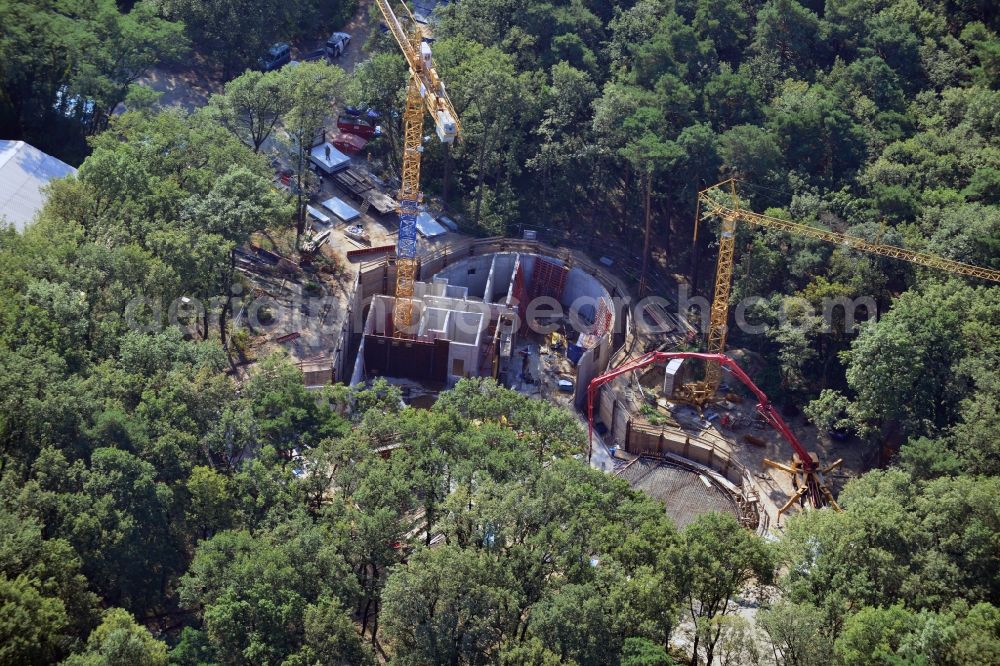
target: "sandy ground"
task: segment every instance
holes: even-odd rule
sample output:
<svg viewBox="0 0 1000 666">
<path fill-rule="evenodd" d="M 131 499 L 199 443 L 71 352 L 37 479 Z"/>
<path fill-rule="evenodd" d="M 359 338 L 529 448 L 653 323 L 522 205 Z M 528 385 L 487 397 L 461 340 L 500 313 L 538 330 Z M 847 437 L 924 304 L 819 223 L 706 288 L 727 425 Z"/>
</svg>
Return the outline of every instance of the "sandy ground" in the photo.
<svg viewBox="0 0 1000 666">
<path fill-rule="evenodd" d="M 358 63 L 368 57 L 364 49 L 370 33 L 369 18 L 369 12 L 372 4 L 371 0 L 359 0 L 357 8 L 354 15 L 347 24 L 338 31 L 349 33 L 352 37 L 351 42 L 343 54 L 334 63 L 340 66 L 349 73 L 353 72 Z"/>
<path fill-rule="evenodd" d="M 210 95 L 221 91 L 222 87 L 221 83 L 212 79 L 206 74 L 206 70 L 198 68 L 176 69 L 154 69 L 146 76 L 139 80 L 139 83 L 150 87 L 161 94 L 158 104 L 159 108 L 180 108 L 190 113 L 207 104 Z"/>
</svg>

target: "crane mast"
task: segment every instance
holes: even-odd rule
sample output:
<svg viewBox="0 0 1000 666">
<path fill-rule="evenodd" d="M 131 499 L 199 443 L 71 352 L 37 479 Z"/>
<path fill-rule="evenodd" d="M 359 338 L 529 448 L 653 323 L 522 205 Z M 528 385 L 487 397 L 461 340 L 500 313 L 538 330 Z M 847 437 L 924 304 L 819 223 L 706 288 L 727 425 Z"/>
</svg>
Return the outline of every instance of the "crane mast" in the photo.
<svg viewBox="0 0 1000 666">
<path fill-rule="evenodd" d="M 410 74 L 403 117 L 404 133 L 401 185 L 398 195 L 399 231 L 397 244 L 395 305 L 393 311 L 393 336 L 412 336 L 415 316 L 413 300 L 414 286 L 417 276 L 417 217 L 421 200 L 420 183 L 423 119 L 425 110 L 431 115 L 438 138 L 444 143 L 452 143 L 460 134 L 460 124 L 444 85 L 438 75 L 432 59 L 430 46 L 424 39 L 425 33 L 404 4 L 409 30 L 406 29 L 387 0 L 376 0 L 385 21 L 407 61 Z"/>
<path fill-rule="evenodd" d="M 720 218 L 719 249 L 713 301 L 711 306 L 707 339 L 707 353 L 712 354 L 724 354 L 728 330 L 728 312 L 734 262 L 736 225 L 740 222 L 754 226 L 778 230 L 881 256 L 897 259 L 959 275 L 1000 282 L 1000 271 L 972 265 L 931 254 L 870 241 L 840 233 L 752 212 L 740 208 L 735 179 L 729 179 L 699 192 L 694 237 L 697 241 L 698 225 L 701 217 L 715 217 Z M 704 380 L 683 386 L 685 398 L 701 406 L 712 399 L 721 382 L 722 371 L 718 361 L 710 360 L 706 363 Z"/>
</svg>

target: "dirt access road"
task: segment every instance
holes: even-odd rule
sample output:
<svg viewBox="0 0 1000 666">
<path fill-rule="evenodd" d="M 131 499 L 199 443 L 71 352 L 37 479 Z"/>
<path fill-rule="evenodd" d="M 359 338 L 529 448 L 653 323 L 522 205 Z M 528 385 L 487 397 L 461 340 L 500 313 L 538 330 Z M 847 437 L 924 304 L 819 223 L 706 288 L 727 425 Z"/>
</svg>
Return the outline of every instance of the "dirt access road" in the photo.
<svg viewBox="0 0 1000 666">
<path fill-rule="evenodd" d="M 348 23 L 339 31 L 351 34 L 351 42 L 346 51 L 334 63 L 343 68 L 348 74 L 352 73 L 358 64 L 368 56 L 365 49 L 370 33 L 369 13 L 373 3 L 372 0 L 359 0 L 357 9 Z"/>
<path fill-rule="evenodd" d="M 209 77 L 210 68 L 204 65 L 199 66 L 200 59 L 196 58 L 191 67 L 155 68 L 138 82 L 162 93 L 157 106 L 161 108 L 180 108 L 190 113 L 208 103 L 209 96 L 222 90 L 224 82 Z M 350 75 L 356 66 L 368 56 L 365 47 L 370 33 L 369 16 L 372 0 L 359 0 L 357 9 L 348 23 L 336 31 L 346 32 L 352 36 L 351 42 L 344 54 L 332 63 L 341 67 Z M 329 34 L 324 30 L 322 36 L 297 44 L 293 54 L 307 53 L 322 47 Z"/>
</svg>

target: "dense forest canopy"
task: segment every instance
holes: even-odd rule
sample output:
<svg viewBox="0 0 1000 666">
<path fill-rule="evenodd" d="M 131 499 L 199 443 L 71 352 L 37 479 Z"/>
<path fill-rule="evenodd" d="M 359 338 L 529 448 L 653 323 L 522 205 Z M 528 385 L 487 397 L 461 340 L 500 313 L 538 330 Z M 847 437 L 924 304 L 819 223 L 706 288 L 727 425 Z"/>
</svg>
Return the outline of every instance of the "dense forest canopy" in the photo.
<svg viewBox="0 0 1000 666">
<path fill-rule="evenodd" d="M 776 544 L 751 534 L 725 515 L 708 515 L 678 532 L 654 501 L 575 459 L 585 439 L 575 415 L 483 382 L 463 381 L 427 411 L 401 407 L 400 392 L 388 385 L 308 393 L 297 368 L 281 355 L 264 358 L 245 383 L 233 378 L 238 333 L 228 325 L 235 250 L 261 230 L 301 227 L 302 199 L 276 193 L 264 144 L 275 138 L 292 161 L 323 122 L 331 98 L 380 111 L 386 136 L 371 148 L 389 171 L 398 167 L 405 68 L 389 36 L 372 29 L 370 56 L 350 74 L 323 64 L 240 74 L 197 112 L 155 111 L 155 95 L 137 83 L 151 69 L 184 59 L 203 61 L 226 80 L 245 69 L 269 42 L 328 33 L 355 10 L 351 3 L 0 0 L 0 127 L 81 165 L 78 177 L 54 183 L 38 220 L 23 232 L 0 232 L 0 664 L 367 664 L 652 664 L 691 663 L 988 664 L 1000 663 L 1000 300 L 998 288 L 777 233 L 739 229 L 735 294 L 761 297 L 749 315 L 767 324 L 765 335 L 733 335 L 730 342 L 760 356 L 768 393 L 804 408 L 814 424 L 902 445 L 889 466 L 850 482 L 839 497 L 845 512 L 812 512 L 793 518 Z M 448 151 L 431 141 L 424 152 L 424 187 L 458 212 L 468 233 L 496 234 L 536 227 L 552 240 L 628 258 L 642 246 L 644 198 L 651 197 L 655 256 L 661 271 L 688 274 L 697 289 L 708 291 L 714 255 L 711 226 L 694 249 L 690 242 L 697 189 L 733 175 L 747 182 L 745 205 L 771 214 L 1000 269 L 1000 16 L 992 2 L 919 0 L 547 2 L 460 0 L 436 10 L 434 54 L 463 123 L 464 141 Z M 880 314 L 855 329 L 825 332 L 809 309 L 828 297 L 873 298 Z M 223 303 L 179 331 L 134 305 L 184 294 Z M 750 596 L 759 607 L 751 623 L 730 604 Z M 383 459 L 375 450 L 403 442 L 405 451 Z"/>
</svg>

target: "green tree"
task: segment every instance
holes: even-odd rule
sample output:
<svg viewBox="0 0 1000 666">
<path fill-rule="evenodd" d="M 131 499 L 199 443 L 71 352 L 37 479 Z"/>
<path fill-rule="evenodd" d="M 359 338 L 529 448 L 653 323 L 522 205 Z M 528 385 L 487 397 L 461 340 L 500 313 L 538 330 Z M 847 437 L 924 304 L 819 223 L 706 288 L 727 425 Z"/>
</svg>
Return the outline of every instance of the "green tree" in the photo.
<svg viewBox="0 0 1000 666">
<path fill-rule="evenodd" d="M 198 295 L 208 299 L 222 291 L 223 299 L 219 314 L 219 330 L 222 341 L 226 345 L 227 317 L 231 309 L 233 284 L 236 280 L 236 250 L 250 241 L 251 235 L 268 227 L 280 228 L 291 215 L 291 211 L 281 196 L 274 191 L 267 180 L 245 168 L 235 168 L 222 175 L 205 197 L 193 198 L 187 202 L 183 214 L 193 229 L 199 230 L 194 234 L 204 251 L 199 258 L 201 291 Z M 204 333 L 207 338 L 209 309 L 206 307 Z"/>
<path fill-rule="evenodd" d="M 329 664 L 335 666 L 364 666 L 376 664 L 373 654 L 362 642 L 353 623 L 338 600 L 323 596 L 315 603 L 307 607 L 304 614 L 305 640 L 306 645 L 300 653 L 291 659 L 291 663 L 312 664 L 316 663 Z M 302 660 L 296 663 L 297 658 Z"/>
<path fill-rule="evenodd" d="M 742 55 L 749 41 L 752 23 L 750 17 L 742 4 L 731 0 L 701 0 L 696 3 L 695 15 L 692 24 L 700 37 L 711 40 L 721 59 L 731 62 L 737 61 Z"/>
<path fill-rule="evenodd" d="M 182 21 L 193 46 L 221 68 L 222 80 L 229 80 L 235 74 L 257 66 L 265 51 L 273 43 L 279 41 L 294 41 L 299 38 L 315 38 L 317 25 L 338 28 L 346 23 L 354 12 L 357 3 L 352 0 L 341 2 L 322 2 L 318 0 L 292 0 L 286 3 L 269 5 L 239 0 L 155 0 L 159 10 L 168 17 Z"/>
<path fill-rule="evenodd" d="M 22 576 L 12 579 L 0 574 L 0 663 L 5 665 L 53 663 L 64 651 L 69 640 L 67 633 L 69 622 L 64 604 L 57 598 L 46 596 L 39 591 L 40 583 Z"/>
<path fill-rule="evenodd" d="M 848 363 L 847 380 L 857 395 L 850 408 L 851 415 L 861 427 L 901 428 L 905 433 L 917 435 L 933 434 L 956 420 L 959 405 L 956 400 L 963 392 L 955 389 L 971 378 L 957 369 L 964 354 L 963 331 L 975 332 L 980 326 L 974 322 L 991 320 L 993 308 L 984 304 L 975 289 L 954 280 L 946 283 L 932 283 L 919 292 L 907 292 L 900 297 L 891 311 L 876 324 L 868 324 L 844 356 Z"/>
<path fill-rule="evenodd" d="M 592 665 L 614 663 L 622 649 L 623 636 L 617 629 L 622 613 L 616 606 L 617 596 L 608 595 L 608 586 L 596 583 L 567 584 L 544 598 L 532 608 L 530 628 L 532 633 L 538 637 L 564 660 L 568 659 L 580 664 Z"/>
<path fill-rule="evenodd" d="M 131 11 L 121 12 L 112 0 L 72 3 L 67 7 L 37 0 L 20 0 L 6 3 L 0 9 L 0 22 L 6 27 L 0 51 L 4 64 L 0 69 L 0 114 L 6 125 L 17 129 L 16 136 L 25 136 L 37 146 L 77 163 L 89 152 L 82 141 L 83 135 L 103 130 L 116 106 L 130 96 L 135 100 L 139 87 L 136 82 L 156 64 L 173 62 L 187 51 L 182 24 L 164 20 L 158 16 L 150 2 L 131 3 Z"/>
<path fill-rule="evenodd" d="M 273 134 L 281 119 L 290 109 L 291 99 L 287 88 L 288 78 L 281 72 L 277 71 L 264 73 L 252 70 L 248 71 L 228 82 L 223 93 L 211 96 L 210 103 L 213 108 L 217 109 L 223 122 L 228 128 L 256 153 L 260 151 L 262 146 Z"/>
<path fill-rule="evenodd" d="M 102 622 L 88 637 L 85 652 L 73 655 L 63 663 L 69 666 L 167 666 L 167 648 L 165 643 L 154 638 L 147 629 L 137 624 L 132 616 L 125 610 L 118 608 L 111 608 L 105 612 Z"/>
<path fill-rule="evenodd" d="M 508 166 L 510 138 L 518 109 L 526 101 L 522 95 L 528 81 L 518 81 L 512 57 L 494 47 L 484 48 L 471 42 L 443 40 L 435 44 L 435 51 L 442 75 L 449 83 L 452 100 L 461 119 L 464 139 L 462 151 L 470 159 L 469 175 L 475 182 L 470 211 L 473 224 L 479 225 L 484 211 L 484 203 L 488 177 L 498 181 L 502 169 Z M 503 226 L 498 225 L 487 230 L 495 234 L 504 232 Z"/>
<path fill-rule="evenodd" d="M 77 47 L 84 56 L 74 75 L 71 89 L 95 102 L 93 118 L 89 123 L 92 132 L 104 130 L 116 106 L 125 100 L 132 87 L 155 66 L 169 65 L 183 57 L 188 52 L 188 43 L 183 33 L 183 23 L 165 20 L 158 15 L 154 3 L 145 0 L 135 3 L 128 13 L 120 13 L 114 1 L 104 0 L 96 3 L 96 15 L 92 17 L 92 31 Z"/>
<path fill-rule="evenodd" d="M 828 389 L 824 389 L 818 398 L 809 403 L 805 408 L 805 412 L 810 421 L 821 431 L 828 431 L 834 429 L 845 429 L 850 425 L 850 421 L 845 418 L 850 402 L 846 397 L 835 391 Z"/>
<path fill-rule="evenodd" d="M 898 663 L 895 658 L 907 632 L 913 626 L 915 619 L 912 613 L 899 605 L 886 608 L 864 608 L 849 618 L 835 644 L 835 651 L 840 661 L 846 665 L 877 664 L 887 664 Z"/>
<path fill-rule="evenodd" d="M 671 556 L 675 570 L 684 573 L 680 581 L 686 611 L 697 628 L 694 641 L 692 663 L 696 663 L 700 656 L 699 649 L 704 650 L 704 659 L 709 664 L 713 663 L 716 646 L 722 634 L 722 625 L 705 626 L 716 618 L 727 615 L 734 598 L 753 584 L 764 586 L 773 583 L 776 564 L 775 554 L 766 542 L 746 530 L 729 514 L 710 513 L 701 515 L 681 532 L 681 545 L 675 548 Z"/>
<path fill-rule="evenodd" d="M 786 75 L 809 71 L 815 61 L 818 42 L 820 21 L 814 13 L 794 0 L 770 0 L 758 11 L 753 43 L 754 49 L 760 52 L 772 52 L 776 54 Z"/>
<path fill-rule="evenodd" d="M 865 156 L 865 143 L 862 129 L 844 109 L 844 103 L 823 85 L 787 80 L 780 95 L 769 108 L 767 125 L 777 138 L 789 165 L 814 178 L 832 182 L 848 177 L 862 164 Z"/>
<path fill-rule="evenodd" d="M 508 573 L 486 554 L 446 545 L 433 549 L 417 549 L 404 566 L 394 569 L 384 588 L 381 625 L 395 660 L 402 664 L 441 663 L 476 663 L 498 648 L 504 636 L 512 630 L 517 606 Z"/>
<path fill-rule="evenodd" d="M 829 662 L 832 657 L 832 642 L 826 633 L 825 619 L 821 610 L 808 603 L 796 603 L 785 599 L 781 599 L 758 615 L 759 626 L 770 645 L 776 661 L 780 666 L 806 666 L 810 664 Z"/>
<path fill-rule="evenodd" d="M 315 398 L 305 387 L 301 371 L 290 362 L 285 353 L 275 353 L 261 361 L 258 371 L 246 386 L 246 397 L 253 414 L 261 441 L 272 446 L 284 457 L 290 458 L 294 449 L 302 448 L 315 443 L 330 435 L 340 434 L 344 421 L 331 410 L 318 404 Z"/>
<path fill-rule="evenodd" d="M 501 649 L 499 656 L 499 663 L 503 666 L 577 666 L 573 661 L 560 659 L 559 655 L 548 649 L 537 636 L 521 641 L 508 641 Z"/>
<path fill-rule="evenodd" d="M 169 519 L 173 498 L 171 490 L 164 484 L 156 482 L 154 467 L 126 451 L 99 447 L 92 454 L 89 469 L 78 462 L 71 466 L 60 452 L 48 448 L 34 465 L 32 478 L 22 492 L 22 500 L 28 509 L 45 518 L 47 529 L 70 542 L 80 554 L 83 572 L 93 587 L 107 602 L 119 604 L 142 614 L 158 607 L 163 587 L 181 565 L 179 548 L 171 533 Z"/>
<path fill-rule="evenodd" d="M 296 195 L 297 199 L 296 218 L 297 244 L 304 230 L 305 221 L 306 191 L 312 186 L 308 157 L 311 147 L 317 142 L 334 98 L 342 95 L 345 75 L 341 68 L 320 62 L 304 62 L 297 66 L 281 70 L 281 75 L 285 77 L 290 106 L 284 118 L 283 126 L 289 140 L 293 171 L 296 175 Z"/>
<path fill-rule="evenodd" d="M 333 544 L 329 531 L 300 519 L 290 521 L 269 531 L 226 531 L 200 543 L 190 568 L 180 581 L 180 599 L 188 607 L 198 609 L 204 620 L 205 628 L 223 663 L 280 662 L 312 643 L 312 650 L 330 650 L 320 637 L 308 633 L 325 622 L 328 628 L 337 622 L 332 614 L 340 611 L 328 601 L 313 610 L 308 610 L 322 597 L 329 597 L 346 606 L 354 602 L 358 592 L 344 560 Z"/>
<path fill-rule="evenodd" d="M 998 583 L 990 569 L 996 557 L 985 543 L 999 521 L 993 507 L 978 506 L 979 497 L 985 497 L 996 485 L 996 478 L 942 477 L 922 484 L 902 470 L 874 471 L 847 485 L 840 496 L 845 512 L 796 517 L 790 521 L 783 548 L 790 565 L 784 584 L 789 599 L 797 603 L 809 603 L 821 609 L 828 635 L 838 634 L 844 622 L 843 608 L 885 607 L 904 602 L 909 609 L 926 609 L 938 611 L 960 597 L 971 605 L 990 598 Z"/>
<path fill-rule="evenodd" d="M 738 125 L 720 135 L 720 154 L 726 169 L 732 176 L 760 183 L 773 183 L 784 162 L 781 148 L 774 134 L 763 128 L 753 125 Z"/>
<path fill-rule="evenodd" d="M 232 497 L 232 483 L 229 478 L 208 467 L 199 466 L 193 468 L 190 476 L 186 483 L 186 489 L 190 496 L 190 503 L 187 512 L 187 519 L 192 526 L 197 526 L 200 538 L 209 538 L 218 531 L 231 525 Z"/>
<path fill-rule="evenodd" d="M 527 162 L 527 166 L 538 173 L 541 178 L 541 198 L 546 211 L 554 211 L 571 206 L 573 195 L 580 192 L 579 186 L 584 183 L 580 176 L 580 161 L 593 153 L 591 140 L 589 111 L 598 93 L 598 89 L 588 74 L 574 68 L 563 61 L 553 66 L 551 73 L 551 88 L 547 91 L 549 102 L 544 112 L 544 117 L 537 131 L 540 141 L 537 154 Z"/>
<path fill-rule="evenodd" d="M 621 666 L 674 666 L 676 663 L 662 647 L 646 639 L 633 637 L 624 640 L 621 657 Z"/>
<path fill-rule="evenodd" d="M 44 538 L 42 523 L 35 519 L 17 516 L 5 510 L 0 510 L 0 534 L 4 535 L 0 543 L 0 576 L 4 576 L 13 589 L 20 587 L 22 582 L 27 581 L 37 588 L 43 606 L 53 600 L 60 602 L 58 608 L 66 614 L 67 625 L 64 631 L 55 630 L 47 632 L 50 638 L 36 642 L 40 646 L 50 645 L 46 641 L 60 641 L 60 636 L 85 635 L 97 621 L 97 596 L 90 590 L 86 579 L 81 572 L 81 559 L 65 538 Z M 47 472 L 58 476 L 67 471 L 54 468 Z M 69 640 L 54 645 L 61 651 L 68 646 Z M 31 597 L 31 592 L 23 587 L 24 594 Z M 5 617 L 15 617 L 16 613 L 12 612 Z M 23 661 L 34 661 L 26 656 Z M 9 636 L 22 635 L 15 632 Z"/>
</svg>

